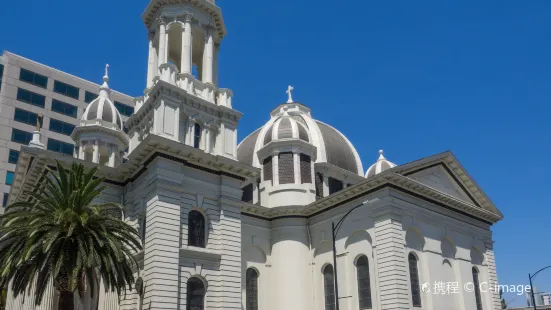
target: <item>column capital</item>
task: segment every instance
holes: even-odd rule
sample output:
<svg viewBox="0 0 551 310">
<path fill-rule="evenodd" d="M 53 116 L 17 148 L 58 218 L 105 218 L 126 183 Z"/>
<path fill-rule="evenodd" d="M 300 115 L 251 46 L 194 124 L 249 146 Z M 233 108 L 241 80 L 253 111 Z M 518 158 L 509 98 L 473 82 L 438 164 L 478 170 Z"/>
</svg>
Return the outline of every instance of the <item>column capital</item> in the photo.
<svg viewBox="0 0 551 310">
<path fill-rule="evenodd" d="M 161 15 L 156 18 L 157 23 L 161 25 L 165 25 L 166 26 L 168 20 L 166 16 L 165 15 Z"/>
<path fill-rule="evenodd" d="M 213 131 L 218 132 L 220 128 L 220 125 L 215 122 L 214 120 L 209 120 L 211 121 L 205 122 L 204 127 Z"/>
<path fill-rule="evenodd" d="M 153 41 L 155 37 L 155 32 L 152 31 L 148 31 L 148 37 L 149 41 Z"/>
<path fill-rule="evenodd" d="M 193 14 L 189 12 L 185 12 L 185 13 L 180 16 L 179 16 L 178 20 L 185 23 L 191 23 L 193 19 L 194 15 Z"/>
<path fill-rule="evenodd" d="M 208 41 L 209 38 L 212 37 L 215 32 L 215 28 L 209 25 L 207 25 L 204 27 L 205 31 L 205 41 Z"/>
</svg>

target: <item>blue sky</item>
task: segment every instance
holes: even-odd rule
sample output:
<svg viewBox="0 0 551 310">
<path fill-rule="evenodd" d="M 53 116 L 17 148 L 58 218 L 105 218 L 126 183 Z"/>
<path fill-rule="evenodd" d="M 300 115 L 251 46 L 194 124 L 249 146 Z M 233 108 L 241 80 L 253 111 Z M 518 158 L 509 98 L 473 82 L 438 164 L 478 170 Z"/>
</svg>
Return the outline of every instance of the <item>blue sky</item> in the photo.
<svg viewBox="0 0 551 310">
<path fill-rule="evenodd" d="M 501 284 L 526 284 L 528 273 L 551 264 L 549 236 L 551 197 L 550 183 L 551 85 L 551 1 L 337 1 L 317 0 L 239 1 L 217 0 L 224 13 L 229 35 L 223 40 L 220 55 L 220 85 L 234 90 L 234 107 L 244 113 L 239 129 L 240 139 L 267 121 L 271 109 L 286 100 L 285 88 L 290 84 L 295 87 L 294 98 L 312 108 L 314 117 L 330 124 L 342 131 L 356 147 L 366 168 L 377 159 L 377 150 L 384 149 L 388 160 L 401 164 L 447 150 L 452 151 L 505 215 L 505 219 L 494 227 L 498 275 Z M 147 34 L 140 17 L 148 0 L 45 1 L 29 0 L 25 1 L 6 1 L 2 6 L 0 49 L 7 50 L 99 83 L 106 63 L 110 63 L 111 87 L 137 97 L 144 90 L 147 59 Z M 551 270 L 538 276 L 536 285 L 551 291 Z M 514 304 L 522 304 L 525 297 L 506 296 Z"/>
</svg>

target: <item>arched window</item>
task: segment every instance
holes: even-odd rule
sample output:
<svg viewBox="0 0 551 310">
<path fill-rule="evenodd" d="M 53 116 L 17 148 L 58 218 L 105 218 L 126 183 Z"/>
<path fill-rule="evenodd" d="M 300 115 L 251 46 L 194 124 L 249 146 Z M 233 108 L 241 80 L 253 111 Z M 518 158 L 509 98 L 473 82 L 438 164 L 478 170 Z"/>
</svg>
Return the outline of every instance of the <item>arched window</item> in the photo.
<svg viewBox="0 0 551 310">
<path fill-rule="evenodd" d="M 201 132 L 201 127 L 200 125 L 196 123 L 194 126 L 194 148 L 200 148 Z"/>
<path fill-rule="evenodd" d="M 477 268 L 473 267 L 472 270 L 473 281 L 474 287 L 475 296 L 476 300 L 476 304 L 477 310 L 483 310 L 482 306 L 482 302 L 480 288 L 479 277 L 479 273 Z"/>
<path fill-rule="evenodd" d="M 359 310 L 367 309 L 372 309 L 372 304 L 370 283 L 370 279 L 369 264 L 368 259 L 365 255 L 361 255 L 363 256 L 359 257 L 356 263 L 357 272 L 358 290 Z"/>
<path fill-rule="evenodd" d="M 252 268 L 248 268 L 246 272 L 246 310 L 258 310 L 258 278 L 259 276 L 256 270 Z"/>
<path fill-rule="evenodd" d="M 199 211 L 193 210 L 188 214 L 188 246 L 192 246 L 205 248 L 205 218 Z"/>
<path fill-rule="evenodd" d="M 408 257 L 409 266 L 410 280 L 412 299 L 412 305 L 415 307 L 421 307 L 421 298 L 419 281 L 418 262 L 417 257 L 411 252 Z"/>
<path fill-rule="evenodd" d="M 187 283 L 187 297 L 186 310 L 201 310 L 205 309 L 204 305 L 205 289 L 204 285 L 202 281 L 196 278 L 190 278 Z"/>
<path fill-rule="evenodd" d="M 334 310 L 336 307 L 335 298 L 334 281 L 334 277 L 333 266 L 329 264 L 323 270 L 324 282 L 325 306 L 325 310 Z"/>
</svg>

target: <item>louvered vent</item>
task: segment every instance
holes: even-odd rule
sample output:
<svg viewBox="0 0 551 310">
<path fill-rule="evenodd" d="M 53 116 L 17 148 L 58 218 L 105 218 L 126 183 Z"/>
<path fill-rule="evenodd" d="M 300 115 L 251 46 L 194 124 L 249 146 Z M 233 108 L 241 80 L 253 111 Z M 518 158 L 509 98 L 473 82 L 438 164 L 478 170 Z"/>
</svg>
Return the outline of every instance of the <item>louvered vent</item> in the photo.
<svg viewBox="0 0 551 310">
<path fill-rule="evenodd" d="M 242 199 L 243 202 L 247 202 L 252 203 L 253 201 L 253 187 L 251 183 L 243 188 Z"/>
<path fill-rule="evenodd" d="M 329 193 L 330 195 L 339 191 L 343 189 L 343 182 L 339 180 L 329 177 L 328 179 Z"/>
<path fill-rule="evenodd" d="M 311 174 L 311 160 L 310 156 L 304 154 L 300 154 L 300 163 L 301 183 L 303 184 L 308 183 L 312 183 Z"/>
<path fill-rule="evenodd" d="M 294 173 L 293 152 L 285 152 L 279 154 L 278 170 L 279 174 L 279 184 L 287 184 L 294 183 Z"/>
</svg>

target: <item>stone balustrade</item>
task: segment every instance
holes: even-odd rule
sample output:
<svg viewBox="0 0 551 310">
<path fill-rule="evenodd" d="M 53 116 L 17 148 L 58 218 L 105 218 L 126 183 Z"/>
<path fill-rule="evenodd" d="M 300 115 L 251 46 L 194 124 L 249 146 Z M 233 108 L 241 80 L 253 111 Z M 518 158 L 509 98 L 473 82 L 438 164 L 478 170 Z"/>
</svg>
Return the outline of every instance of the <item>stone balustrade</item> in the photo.
<svg viewBox="0 0 551 310">
<path fill-rule="evenodd" d="M 153 86 L 145 89 L 143 97 L 137 97 L 134 99 L 135 105 L 135 111 L 139 110 L 147 100 L 149 96 L 149 90 L 159 81 L 161 80 L 176 86 L 197 97 L 212 103 L 229 108 L 232 108 L 232 102 L 233 92 L 229 89 L 224 88 L 216 89 L 216 86 L 211 83 L 206 83 L 199 80 L 191 74 L 187 73 L 178 73 L 178 69 L 174 64 L 166 63 L 159 66 L 159 73 L 161 74 L 153 79 Z"/>
<path fill-rule="evenodd" d="M 177 66 L 171 63 L 164 63 L 159 66 L 160 76 L 160 80 L 164 81 L 173 85 L 176 85 L 176 77 L 178 73 L 178 69 Z"/>
<path fill-rule="evenodd" d="M 194 95 L 207 101 L 215 104 L 215 86 L 210 83 L 204 83 L 196 79 L 193 75 L 185 73 L 180 73 L 182 74 L 178 74 L 178 77 L 176 85 L 185 90 L 189 93 Z"/>
<path fill-rule="evenodd" d="M 217 95 L 217 104 L 221 106 L 224 106 L 228 108 L 232 108 L 232 101 L 233 93 L 230 89 L 222 88 L 218 90 Z"/>
</svg>

